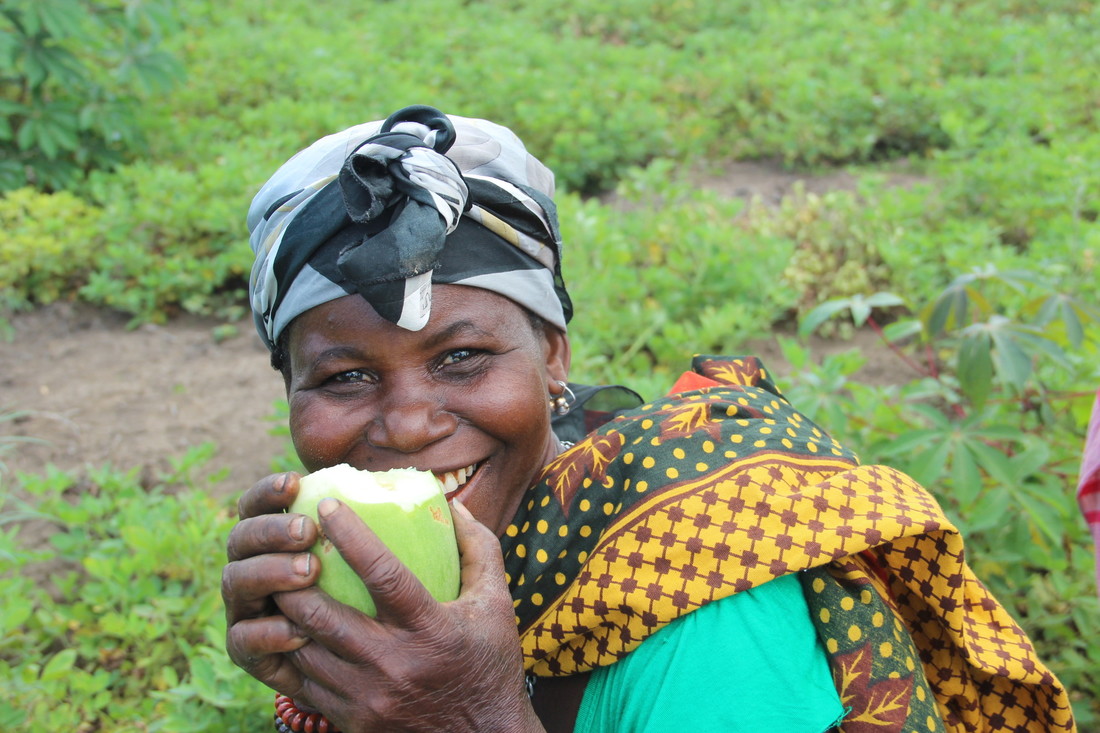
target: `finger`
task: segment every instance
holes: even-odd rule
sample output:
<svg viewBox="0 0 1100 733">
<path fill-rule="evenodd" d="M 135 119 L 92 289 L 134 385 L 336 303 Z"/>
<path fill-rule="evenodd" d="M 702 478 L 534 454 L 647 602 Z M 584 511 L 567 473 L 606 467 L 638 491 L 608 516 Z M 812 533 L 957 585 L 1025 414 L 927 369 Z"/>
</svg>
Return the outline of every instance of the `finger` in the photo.
<svg viewBox="0 0 1100 733">
<path fill-rule="evenodd" d="M 377 606 L 379 619 L 390 619 L 407 626 L 421 617 L 438 604 L 412 572 L 393 554 L 357 514 L 338 500 L 327 498 L 317 504 L 322 530 L 348 564 L 362 579 Z"/>
<path fill-rule="evenodd" d="M 242 620 L 228 627 L 227 631 L 226 648 L 231 659 L 243 668 L 252 671 L 251 665 L 257 658 L 296 651 L 309 643 L 310 639 L 301 633 L 300 629 L 283 615 L 272 615 L 259 618 Z"/>
<path fill-rule="evenodd" d="M 361 661 L 356 649 L 376 647 L 382 643 L 386 634 L 376 622 L 357 610 L 336 600 L 317 587 L 299 591 L 275 594 L 273 598 L 279 611 L 305 636 L 309 637 L 335 657 L 345 659 L 350 662 Z"/>
<path fill-rule="evenodd" d="M 360 670 L 327 652 L 317 644 L 310 644 L 284 657 L 295 667 L 300 685 L 297 691 L 289 694 L 295 701 L 324 712 L 331 725 L 343 730 L 360 730 L 365 731 L 390 730 L 379 726 L 372 711 L 376 707 L 374 686 L 363 679 Z M 348 682 L 352 679 L 358 679 L 359 683 L 350 688 Z M 349 707 L 355 710 L 354 714 L 349 714 Z"/>
<path fill-rule="evenodd" d="M 227 631 L 226 646 L 229 657 L 239 666 L 261 682 L 284 694 L 292 694 L 303 687 L 302 675 L 288 654 L 310 645 L 308 639 L 300 635 L 297 628 L 284 616 L 271 616 L 263 618 L 245 620 L 230 626 Z"/>
<path fill-rule="evenodd" d="M 499 539 L 484 525 L 477 521 L 465 506 L 456 500 L 452 504 L 455 532 L 460 555 L 461 569 L 461 585 L 463 589 L 480 587 L 488 581 L 501 583 L 505 575 Z"/>
<path fill-rule="evenodd" d="M 356 621 L 371 621 L 350 608 L 335 601 L 317 588 L 277 594 L 276 598 L 291 612 L 287 615 L 280 614 L 242 621 L 230 627 L 227 633 L 227 649 L 233 661 L 270 687 L 303 703 L 325 710 L 333 708 L 347 697 L 348 683 L 360 670 L 318 640 L 311 639 L 303 626 L 294 622 L 291 615 L 302 613 L 304 619 L 318 619 L 323 613 L 322 609 L 331 605 L 336 628 L 352 629 Z M 365 694 L 365 690 L 359 687 L 355 695 Z M 350 631 L 347 635 L 354 638 L 358 632 Z"/>
<path fill-rule="evenodd" d="M 278 552 L 297 552 L 309 549 L 317 540 L 318 530 L 315 522 L 307 516 L 298 514 L 265 514 L 241 520 L 229 534 L 227 545 L 227 555 L 230 562 L 262 554 Z"/>
<path fill-rule="evenodd" d="M 320 572 L 319 562 L 310 552 L 294 554 L 267 554 L 229 563 L 223 569 L 221 591 L 226 610 L 228 623 L 232 624 L 240 620 L 265 615 L 270 609 L 270 598 L 273 593 L 303 589 L 313 585 Z"/>
<path fill-rule="evenodd" d="M 318 642 L 304 645 L 287 656 L 298 670 L 302 677 L 328 693 L 336 696 L 345 698 L 349 696 L 349 689 L 355 689 L 353 695 L 362 696 L 368 691 L 369 685 L 363 684 L 363 679 L 377 675 L 377 667 L 368 659 L 347 660 L 340 654 L 341 650 L 329 648 L 322 643 Z M 323 710 L 320 696 L 313 692 L 314 699 Z"/>
<path fill-rule="evenodd" d="M 238 513 L 240 520 L 264 514 L 280 513 L 289 507 L 297 496 L 299 485 L 300 474 L 291 472 L 267 476 L 245 492 L 238 501 Z"/>
</svg>

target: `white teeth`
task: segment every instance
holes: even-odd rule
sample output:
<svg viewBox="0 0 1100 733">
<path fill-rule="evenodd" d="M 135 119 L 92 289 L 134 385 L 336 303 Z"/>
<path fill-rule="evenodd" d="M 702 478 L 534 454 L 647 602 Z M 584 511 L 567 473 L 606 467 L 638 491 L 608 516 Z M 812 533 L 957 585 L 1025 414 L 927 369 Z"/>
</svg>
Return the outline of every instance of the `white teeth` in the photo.
<svg viewBox="0 0 1100 733">
<path fill-rule="evenodd" d="M 472 465 L 452 471 L 450 471 L 438 476 L 439 480 L 443 483 L 446 493 L 452 492 L 466 483 L 469 478 L 473 475 L 477 467 L 477 463 Z"/>
</svg>

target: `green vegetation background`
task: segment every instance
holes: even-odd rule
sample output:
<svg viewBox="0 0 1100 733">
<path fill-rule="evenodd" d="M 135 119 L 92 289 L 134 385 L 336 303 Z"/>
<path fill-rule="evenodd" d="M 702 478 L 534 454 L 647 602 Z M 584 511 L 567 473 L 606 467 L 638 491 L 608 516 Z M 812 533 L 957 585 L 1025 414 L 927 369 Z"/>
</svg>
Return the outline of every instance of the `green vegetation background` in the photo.
<svg viewBox="0 0 1100 733">
<path fill-rule="evenodd" d="M 1100 622 L 1089 537 L 1072 498 L 1084 428 L 1100 374 L 1096 343 L 1100 191 L 1100 4 L 1080 0 L 802 1 L 574 0 L 555 4 L 443 0 L 331 2 L 1 0 L 0 73 L 18 82 L 0 88 L 0 229 L 0 298 L 8 309 L 73 298 L 128 312 L 138 324 L 188 311 L 238 321 L 251 262 L 242 218 L 255 191 L 287 156 L 322 135 L 417 102 L 508 124 L 558 175 L 567 278 L 580 309 L 573 331 L 577 380 L 625 382 L 654 397 L 696 352 L 735 353 L 749 339 L 800 326 L 841 340 L 856 327 L 881 329 L 911 380 L 873 388 L 854 379 L 862 358 L 853 352 L 821 360 L 794 334 L 783 341 L 793 371 L 782 380 L 791 400 L 870 461 L 887 461 L 914 474 L 935 492 L 968 538 L 973 566 L 1032 636 L 1042 657 L 1070 688 L 1082 731 L 1100 723 Z M 227 662 L 218 589 L 223 540 L 234 518 L 194 470 L 208 460 L 209 446 L 197 446 L 151 489 L 125 467 L 107 467 L 78 478 L 46 469 L 39 475 L 6 476 L 0 530 L 0 677 L 5 685 L 0 715 L 14 730 L 222 731 L 263 729 L 271 694 Z M 808 171 L 847 170 L 858 178 L 857 191 L 791 196 L 778 207 L 721 198 L 691 184 L 730 161 L 754 158 Z M 18 540 L 19 523 L 29 518 L 55 526 L 49 549 L 30 552 Z M 55 569 L 49 584 L 35 582 L 41 562 Z M 887 185 L 898 171 L 915 185 Z"/>
</svg>

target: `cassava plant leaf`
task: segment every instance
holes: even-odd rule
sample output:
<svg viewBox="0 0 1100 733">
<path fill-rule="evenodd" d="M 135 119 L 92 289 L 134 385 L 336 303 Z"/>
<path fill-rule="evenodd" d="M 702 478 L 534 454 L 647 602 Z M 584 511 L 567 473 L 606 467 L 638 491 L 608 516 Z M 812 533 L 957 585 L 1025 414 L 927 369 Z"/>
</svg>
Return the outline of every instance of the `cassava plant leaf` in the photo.
<svg viewBox="0 0 1100 733">
<path fill-rule="evenodd" d="M 991 350 L 992 340 L 987 332 L 977 331 L 963 338 L 957 357 L 958 378 L 961 390 L 976 408 L 980 409 L 986 402 L 993 386 L 993 360 Z"/>
<path fill-rule="evenodd" d="M 799 335 L 806 336 L 812 334 L 819 326 L 837 314 L 849 308 L 849 298 L 829 300 L 814 308 L 803 318 L 799 328 Z"/>
<path fill-rule="evenodd" d="M 1053 293 L 1038 302 L 1037 306 L 1029 309 L 1035 316 L 1037 322 L 1040 326 L 1060 322 L 1064 327 L 1067 340 L 1073 348 L 1080 348 L 1085 339 L 1088 328 L 1100 323 L 1100 310 L 1095 306 L 1067 293 Z"/>
<path fill-rule="evenodd" d="M 952 485 L 952 495 L 961 507 L 967 508 L 974 503 L 980 494 L 983 486 L 982 475 L 967 442 L 959 442 L 951 453 L 950 464 L 950 474 Z"/>
<path fill-rule="evenodd" d="M 889 342 L 894 343 L 902 342 L 920 335 L 922 331 L 922 326 L 919 320 L 915 319 L 907 319 L 887 324 L 883 329 L 883 335 Z"/>
</svg>

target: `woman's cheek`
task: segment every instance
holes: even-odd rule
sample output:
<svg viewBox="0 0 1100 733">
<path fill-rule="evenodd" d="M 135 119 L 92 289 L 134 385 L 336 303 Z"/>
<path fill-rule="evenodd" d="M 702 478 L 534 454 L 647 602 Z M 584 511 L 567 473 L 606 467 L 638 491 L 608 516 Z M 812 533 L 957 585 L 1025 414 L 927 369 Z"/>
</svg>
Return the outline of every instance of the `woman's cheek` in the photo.
<svg viewBox="0 0 1100 733">
<path fill-rule="evenodd" d="M 343 455 L 340 426 L 342 422 L 337 415 L 323 409 L 314 401 L 303 395 L 298 395 L 290 401 L 289 427 L 296 452 L 305 467 L 311 471 L 338 463 L 337 457 Z"/>
</svg>

